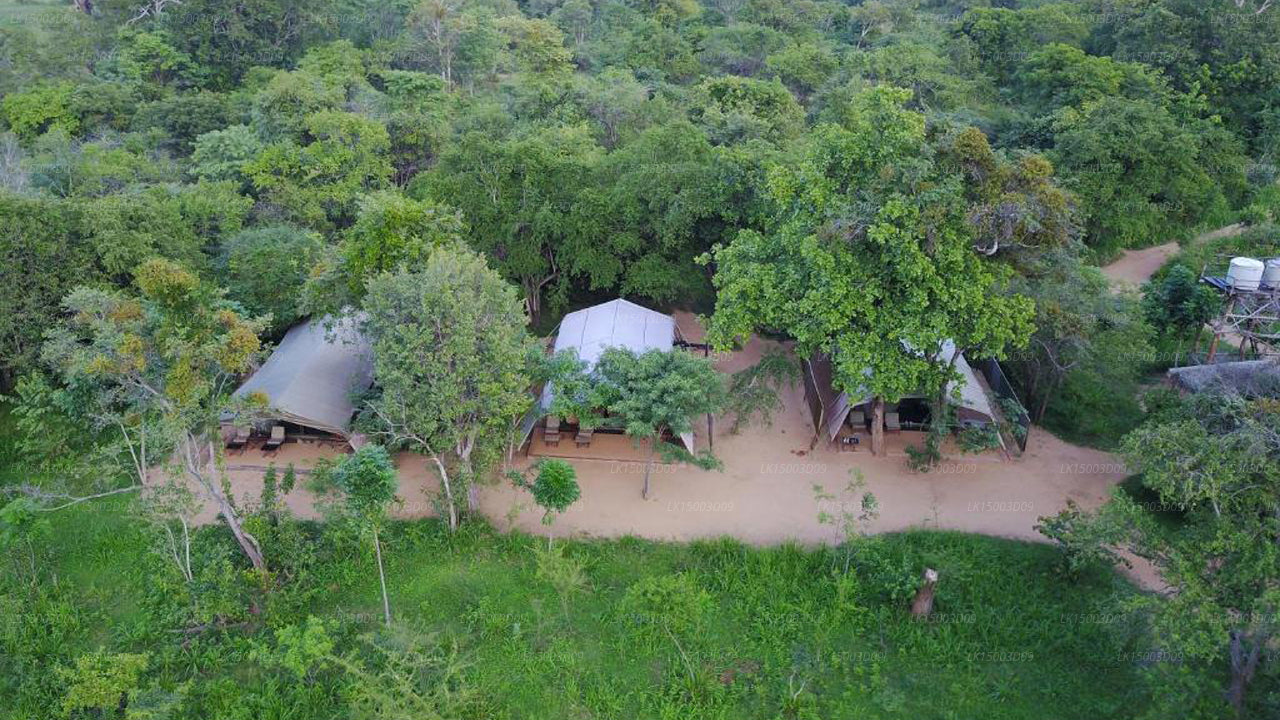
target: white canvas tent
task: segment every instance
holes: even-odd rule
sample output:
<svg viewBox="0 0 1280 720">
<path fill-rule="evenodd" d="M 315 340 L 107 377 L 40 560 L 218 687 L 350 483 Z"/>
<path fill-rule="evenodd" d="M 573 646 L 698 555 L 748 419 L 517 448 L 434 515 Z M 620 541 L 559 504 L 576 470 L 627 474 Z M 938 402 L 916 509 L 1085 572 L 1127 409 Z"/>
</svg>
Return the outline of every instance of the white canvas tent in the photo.
<svg viewBox="0 0 1280 720">
<path fill-rule="evenodd" d="M 607 348 L 622 348 L 641 353 L 651 350 L 671 351 L 678 337 L 678 330 L 671 316 L 649 309 L 623 299 L 618 299 L 570 313 L 562 319 L 557 332 L 554 347 L 556 352 L 572 348 L 586 364 L 589 373 Z M 539 401 L 522 423 L 522 442 L 527 439 L 539 420 L 545 416 L 553 398 L 553 388 L 549 385 L 544 388 Z M 694 449 L 694 437 L 691 432 L 681 436 L 682 442 L 691 453 Z"/>
<path fill-rule="evenodd" d="M 869 404 L 873 399 L 870 394 L 862 390 L 852 394 L 843 392 L 837 394 L 832 383 L 830 361 L 824 357 L 816 357 L 806 362 L 806 370 L 810 375 L 817 397 L 811 403 L 815 426 L 832 441 L 837 437 L 851 410 L 859 406 Z M 948 393 L 959 389 L 959 400 L 954 402 L 962 412 L 962 421 L 990 423 L 995 417 L 990 400 L 976 374 L 963 355 L 955 358 L 955 368 L 962 378 L 948 387 Z M 954 342 L 946 341 L 939 359 L 942 363 L 949 362 L 956 353 Z"/>
<path fill-rule="evenodd" d="M 315 320 L 297 325 L 290 329 L 266 361 L 234 394 L 241 397 L 254 393 L 266 394 L 271 412 L 280 419 L 298 425 L 348 437 L 354 411 L 353 396 L 369 388 L 372 382 L 373 362 L 369 343 L 359 331 L 354 318 L 344 318 L 327 331 L 323 320 Z"/>
</svg>

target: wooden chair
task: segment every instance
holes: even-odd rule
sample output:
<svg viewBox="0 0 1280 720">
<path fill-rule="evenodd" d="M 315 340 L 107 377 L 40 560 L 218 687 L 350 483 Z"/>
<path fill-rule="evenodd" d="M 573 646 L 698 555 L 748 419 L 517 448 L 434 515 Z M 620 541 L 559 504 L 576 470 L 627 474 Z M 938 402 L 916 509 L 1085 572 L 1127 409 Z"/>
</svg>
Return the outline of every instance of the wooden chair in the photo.
<svg viewBox="0 0 1280 720">
<path fill-rule="evenodd" d="M 847 422 L 850 427 L 856 430 L 862 431 L 866 429 L 866 416 L 863 410 L 851 410 L 848 416 Z"/>
<path fill-rule="evenodd" d="M 593 428 L 580 428 L 575 438 L 576 445 L 579 447 L 588 447 L 591 443 L 591 441 L 594 430 Z"/>
<path fill-rule="evenodd" d="M 900 421 L 900 417 L 898 412 L 885 412 L 885 428 L 887 432 L 900 432 L 902 428 Z"/>
<path fill-rule="evenodd" d="M 543 435 L 544 444 L 550 447 L 557 447 L 561 439 L 560 426 L 560 418 L 557 416 L 547 416 L 546 423 Z"/>
<path fill-rule="evenodd" d="M 285 430 L 283 425 L 273 425 L 270 436 L 265 442 L 263 446 L 264 454 L 273 453 L 277 452 L 285 440 Z"/>
<path fill-rule="evenodd" d="M 250 437 L 250 427 L 235 427 L 233 436 L 227 439 L 225 448 L 229 451 L 239 451 L 243 453 L 248 444 Z"/>
</svg>

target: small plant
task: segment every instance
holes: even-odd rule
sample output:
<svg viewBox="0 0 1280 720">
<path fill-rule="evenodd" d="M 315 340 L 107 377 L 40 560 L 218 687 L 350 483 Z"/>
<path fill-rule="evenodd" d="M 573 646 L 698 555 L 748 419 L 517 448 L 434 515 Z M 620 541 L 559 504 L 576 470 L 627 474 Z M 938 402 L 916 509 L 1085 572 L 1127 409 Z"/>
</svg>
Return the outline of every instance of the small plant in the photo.
<svg viewBox="0 0 1280 720">
<path fill-rule="evenodd" d="M 969 426 L 962 429 L 957 435 L 957 442 L 963 453 L 975 454 L 991 450 L 998 449 L 1001 445 L 998 431 L 994 425 L 983 425 L 981 426 Z"/>
<path fill-rule="evenodd" d="M 693 665 L 680 638 L 689 636 L 700 627 L 702 619 L 711 605 L 711 597 L 687 575 L 679 574 L 649 577 L 639 581 L 629 588 L 623 600 L 622 607 L 645 626 L 659 630 L 669 638 L 677 650 L 687 671 L 691 686 L 697 682 Z"/>
<path fill-rule="evenodd" d="M 859 504 L 856 510 L 833 494 L 826 492 L 824 487 L 818 484 L 813 484 L 814 499 L 822 506 L 831 506 L 831 511 L 824 507 L 819 511 L 818 518 L 820 524 L 835 525 L 839 531 L 845 556 L 844 572 L 848 572 L 853 556 L 855 544 L 866 535 L 865 526 L 879 517 L 879 506 L 877 497 L 872 492 L 862 492 Z M 851 470 L 852 477 L 844 489 L 846 494 L 851 497 L 856 496 L 866 488 L 866 480 L 859 469 Z"/>
<path fill-rule="evenodd" d="M 72 668 L 60 668 L 58 673 L 68 688 L 62 702 L 64 714 L 71 717 L 78 717 L 81 712 L 90 712 L 92 717 L 111 717 L 127 709 L 131 696 L 138 690 L 139 679 L 149 664 L 149 656 L 145 654 L 110 654 L 100 650 L 79 656 Z"/>
<path fill-rule="evenodd" d="M 36 502 L 28 498 L 19 497 L 0 507 L 0 548 L 12 561 L 20 576 L 24 573 L 21 568 L 25 564 L 30 574 L 30 580 L 34 583 L 38 578 L 37 546 L 42 546 L 51 532 L 51 526 L 48 520 L 41 517 Z"/>
<path fill-rule="evenodd" d="M 379 535 L 379 531 L 387 519 L 388 506 L 395 500 L 398 487 L 397 473 L 387 450 L 379 445 L 366 445 L 352 455 L 346 456 L 333 469 L 335 483 L 343 492 L 347 509 L 353 518 L 371 532 L 378 566 L 386 626 L 391 625 L 391 615 L 386 585 Z"/>
<path fill-rule="evenodd" d="M 908 445 L 905 449 L 908 457 L 907 464 L 910 469 L 917 472 L 927 472 L 942 461 L 941 440 L 938 434 L 931 430 L 925 437 L 925 441 L 923 447 L 917 447 Z"/>
<path fill-rule="evenodd" d="M 535 502 L 543 511 L 542 524 L 548 526 L 552 525 L 556 516 L 564 512 L 580 498 L 581 492 L 576 479 L 576 472 L 570 464 L 562 460 L 550 459 L 542 459 L 529 470 L 536 473 L 531 482 L 526 475 L 512 470 L 508 476 L 516 487 L 524 489 L 531 493 Z M 548 534 L 548 546 L 553 538 Z"/>
<path fill-rule="evenodd" d="M 1057 544 L 1062 552 L 1060 570 L 1064 575 L 1075 577 L 1091 568 L 1122 563 L 1126 566 L 1132 566 L 1130 562 L 1109 549 L 1122 539 L 1122 529 L 1110 522 L 1108 513 L 1090 514 L 1083 512 L 1074 501 L 1068 500 L 1067 508 L 1052 516 L 1040 517 L 1034 529 Z M 1123 499 L 1115 498 L 1112 503 L 1123 504 Z"/>
<path fill-rule="evenodd" d="M 908 466 L 911 470 L 918 472 L 927 472 L 942 461 L 943 457 L 941 449 L 943 440 L 957 423 L 955 405 L 946 404 L 944 412 L 937 412 L 938 406 L 935 402 L 933 414 L 934 418 L 925 437 L 924 446 L 919 448 L 912 446 L 907 446 Z"/>
<path fill-rule="evenodd" d="M 1001 429 L 1020 443 L 1026 438 L 1028 428 L 1019 421 L 1027 412 L 1018 401 L 1010 397 L 1000 397 L 999 402 L 1000 412 L 1005 420 Z"/>
<path fill-rule="evenodd" d="M 279 495 L 282 497 L 292 492 L 296 484 L 297 477 L 295 466 L 291 463 L 286 466 L 285 471 L 279 483 Z"/>
<path fill-rule="evenodd" d="M 550 584 L 556 592 L 561 604 L 562 612 L 567 621 L 569 614 L 569 600 L 572 595 L 582 590 L 587 582 L 583 563 L 565 554 L 565 545 L 549 545 L 545 547 L 534 546 L 537 578 Z"/>
</svg>

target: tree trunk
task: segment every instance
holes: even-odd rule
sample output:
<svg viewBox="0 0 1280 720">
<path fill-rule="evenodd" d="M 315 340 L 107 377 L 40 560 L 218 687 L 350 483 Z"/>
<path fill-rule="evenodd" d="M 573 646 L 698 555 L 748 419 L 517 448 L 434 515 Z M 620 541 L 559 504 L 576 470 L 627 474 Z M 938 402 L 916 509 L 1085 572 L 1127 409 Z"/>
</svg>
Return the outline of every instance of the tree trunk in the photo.
<svg viewBox="0 0 1280 720">
<path fill-rule="evenodd" d="M 649 495 L 651 470 L 656 449 L 657 438 L 651 440 L 651 445 L 646 464 L 642 494 L 642 499 L 647 499 Z"/>
<path fill-rule="evenodd" d="M 948 420 L 947 412 L 948 408 L 948 386 L 945 382 L 939 391 L 935 402 L 936 406 L 933 411 L 937 413 L 937 417 L 931 419 L 931 423 L 941 423 L 945 424 Z M 958 360 L 962 355 L 961 349 L 957 346 L 947 366 L 947 376 L 950 377 L 955 371 Z M 949 432 L 952 428 L 948 427 L 941 427 L 939 435 L 945 432 Z"/>
<path fill-rule="evenodd" d="M 384 609 L 384 617 L 386 626 L 390 628 L 391 622 L 391 616 L 383 563 L 380 548 L 380 542 L 378 534 L 378 530 L 375 525 L 373 528 L 373 536 L 375 547 L 375 551 L 379 572 L 380 584 Z"/>
<path fill-rule="evenodd" d="M 224 497 L 219 500 L 220 511 L 241 548 L 249 558 L 255 570 L 266 571 L 265 560 L 257 540 L 251 534 L 244 530 L 238 514 Z"/>
<path fill-rule="evenodd" d="M 923 574 L 924 583 L 918 590 L 912 603 L 911 612 L 914 618 L 926 618 L 931 614 L 939 576 L 936 570 L 927 567 Z"/>
<path fill-rule="evenodd" d="M 878 396 L 873 399 L 871 429 L 871 451 L 873 455 L 880 456 L 884 456 L 884 426 L 885 404 L 883 397 Z"/>
<path fill-rule="evenodd" d="M 541 290 L 542 284 L 531 278 L 525 278 L 522 283 L 525 291 L 526 304 L 529 312 L 530 324 L 536 327 L 541 315 Z"/>
<path fill-rule="evenodd" d="M 450 531 L 456 531 L 458 524 L 458 519 L 456 506 L 448 473 L 444 465 L 441 461 L 438 456 L 432 455 L 431 458 L 436 465 L 445 491 L 449 517 L 448 518 Z"/>
<path fill-rule="evenodd" d="M 466 438 L 455 447 L 459 459 L 458 476 L 465 482 L 467 495 L 467 512 L 473 514 L 478 513 L 478 489 L 474 477 L 473 469 L 470 462 L 470 456 L 475 446 L 474 433 L 465 437 Z"/>
<path fill-rule="evenodd" d="M 1045 394 L 1038 409 L 1035 419 L 1035 424 L 1041 425 L 1049 403 L 1053 394 L 1060 384 L 1060 379 L 1056 374 L 1050 378 L 1049 383 L 1046 388 Z"/>
<path fill-rule="evenodd" d="M 212 442 L 198 440 L 189 434 L 183 445 L 183 455 L 187 472 L 204 490 L 217 506 L 220 514 L 245 554 L 250 560 L 255 570 L 262 571 L 266 569 L 265 560 L 259 542 L 243 528 L 238 512 L 231 501 L 213 481 L 205 476 L 204 468 L 214 461 L 215 450 Z M 204 460 L 204 449 L 201 445 L 207 446 L 209 453 L 208 461 Z"/>
<path fill-rule="evenodd" d="M 1242 633 L 1232 631 L 1229 648 L 1230 670 L 1230 682 L 1226 697 L 1239 718 L 1243 718 L 1246 690 L 1254 675 L 1260 660 L 1260 654 L 1266 639 L 1260 638 L 1253 638 L 1252 646 L 1246 650 L 1245 643 L 1249 638 Z"/>
</svg>

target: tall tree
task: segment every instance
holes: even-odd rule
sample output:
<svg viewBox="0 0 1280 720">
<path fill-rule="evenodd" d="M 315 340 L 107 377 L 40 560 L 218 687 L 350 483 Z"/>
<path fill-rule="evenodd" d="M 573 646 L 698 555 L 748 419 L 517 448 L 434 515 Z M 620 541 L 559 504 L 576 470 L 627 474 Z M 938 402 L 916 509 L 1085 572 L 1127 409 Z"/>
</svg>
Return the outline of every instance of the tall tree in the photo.
<svg viewBox="0 0 1280 720">
<path fill-rule="evenodd" d="M 325 111 L 306 116 L 305 133 L 311 141 L 302 146 L 285 140 L 268 146 L 244 166 L 244 172 L 251 180 L 262 200 L 277 207 L 286 218 L 317 229 L 347 226 L 362 194 L 386 187 L 394 171 L 389 161 L 390 141 L 386 129 L 380 122 L 358 114 L 332 111 Z"/>
<path fill-rule="evenodd" d="M 364 196 L 359 202 L 359 210 L 355 223 L 343 233 L 337 246 L 324 253 L 312 269 L 303 294 L 302 304 L 311 314 L 338 313 L 347 307 L 358 307 L 365 296 L 367 281 L 379 274 L 420 267 L 437 247 L 459 245 L 464 223 L 459 212 L 446 205 L 414 200 L 395 192 L 385 191 Z"/>
<path fill-rule="evenodd" d="M 1066 186 L 1079 196 L 1086 211 L 1087 242 L 1104 256 L 1126 247 L 1181 238 L 1204 217 L 1227 207 L 1227 193 L 1243 175 L 1243 159 L 1238 150 L 1226 153 L 1237 157 L 1233 171 L 1229 159 L 1219 157 L 1212 139 L 1216 133 L 1195 124 L 1181 122 L 1170 110 L 1151 101 L 1109 97 L 1061 112 L 1055 121 L 1055 145 L 1052 156 L 1066 181 Z"/>
<path fill-rule="evenodd" d="M 76 285 L 105 278 L 92 243 L 88 239 L 83 214 L 76 206 L 58 200 L 27 198 L 5 194 L 0 196 L 0 387 L 11 388 L 18 375 L 32 369 L 38 358 L 44 330 L 58 317 L 60 300 Z"/>
<path fill-rule="evenodd" d="M 1158 506 L 1181 515 L 1175 526 L 1157 524 L 1149 510 L 1120 493 L 1096 515 L 1067 510 L 1046 524 L 1047 534 L 1075 553 L 1094 553 L 1099 546 L 1122 545 L 1151 560 L 1174 591 L 1169 597 L 1151 598 L 1143 604 L 1153 613 L 1154 638 L 1161 652 L 1183 660 L 1176 668 L 1158 667 L 1151 673 L 1157 702 L 1150 716 L 1221 717 L 1229 707 L 1240 718 L 1266 715 L 1261 698 L 1250 698 L 1250 684 L 1273 656 L 1269 649 L 1280 630 L 1280 429 L 1280 389 L 1273 384 L 1250 396 L 1231 390 L 1198 395 L 1160 413 L 1124 439 L 1123 450 L 1127 466 L 1138 473 L 1143 486 L 1158 497 Z"/>
<path fill-rule="evenodd" d="M 876 397 L 872 439 L 875 452 L 882 451 L 880 417 L 884 401 L 922 392 L 936 399 L 938 417 L 943 417 L 946 385 L 957 378 L 954 366 L 958 353 L 947 353 L 949 342 L 962 353 L 975 350 L 997 357 L 1027 341 L 1032 305 L 1027 299 L 1002 293 L 1009 269 L 984 262 L 974 250 L 959 178 L 941 173 L 930 163 L 923 115 L 905 109 L 910 92 L 881 87 L 861 94 L 845 109 L 843 124 L 818 126 L 800 164 L 776 169 L 770 178 L 770 191 L 780 218 L 768 232 L 745 231 L 706 258 L 716 264 L 715 284 L 719 292 L 708 335 L 714 345 L 726 349 L 758 330 L 783 331 L 794 337 L 802 357 L 821 351 L 832 359 L 834 384 L 842 391 Z"/>
<path fill-rule="evenodd" d="M 1201 283 L 1195 272 L 1184 264 L 1176 264 L 1160 277 L 1154 279 L 1144 288 L 1143 309 L 1147 319 L 1156 330 L 1170 335 L 1176 339 L 1176 347 L 1173 362 L 1177 364 L 1187 334 L 1195 333 L 1215 315 L 1221 303 L 1221 297 L 1215 290 Z"/>
<path fill-rule="evenodd" d="M 1032 417 L 1038 423 L 1042 422 L 1050 405 L 1059 398 L 1059 392 L 1070 374 L 1110 364 L 1114 354 L 1139 356 L 1150 350 L 1146 344 L 1147 330 L 1133 295 L 1112 292 L 1106 279 L 1096 267 L 1086 265 L 1076 253 L 1064 248 L 1046 254 L 1038 267 L 1015 279 L 1013 289 L 1035 301 L 1034 331 L 1026 350 L 1017 354 L 1007 368 L 1019 384 L 1021 396 L 1033 413 Z M 1137 367 L 1132 363 L 1122 363 L 1127 368 Z"/>
<path fill-rule="evenodd" d="M 270 316 L 272 332 L 281 333 L 300 319 L 299 298 L 309 273 L 321 250 L 322 242 L 317 234 L 286 226 L 275 226 L 242 231 L 230 237 L 224 244 L 221 267 L 231 297 L 244 304 L 249 311 L 260 316 Z"/>
<path fill-rule="evenodd" d="M 152 448 L 174 450 L 167 469 L 172 475 L 184 477 L 199 488 L 217 511 L 256 570 L 267 568 L 260 543 L 243 525 L 240 514 L 221 477 L 219 418 L 236 377 L 247 370 L 259 349 L 259 324 L 240 317 L 221 297 L 221 293 L 201 281 L 195 274 L 167 260 L 155 259 L 142 264 L 135 273 L 138 296 L 83 287 L 75 290 L 63 301 L 68 318 L 51 330 L 43 352 L 43 361 L 68 388 L 92 397 L 92 406 L 112 412 L 137 433 L 150 433 Z M 146 454 L 137 457 L 142 475 L 148 463 Z"/>
<path fill-rule="evenodd" d="M 385 623 L 389 628 L 391 624 L 391 613 L 386 583 L 379 533 L 387 519 L 388 506 L 396 499 L 398 481 L 395 468 L 387 449 L 377 445 L 365 445 L 353 454 L 343 457 L 332 472 L 334 482 L 342 490 L 346 507 L 352 516 L 371 533 L 378 565 Z"/>
<path fill-rule="evenodd" d="M 719 465 L 708 450 L 696 455 L 678 450 L 664 441 L 667 436 L 677 437 L 693 432 L 694 422 L 698 417 L 719 412 L 724 409 L 727 399 L 724 379 L 707 360 L 682 351 L 650 351 L 639 354 L 621 348 L 610 348 L 603 353 L 591 373 L 589 400 L 585 405 L 586 414 L 604 412 L 605 416 L 593 422 L 621 427 L 628 436 L 647 443 L 648 449 L 642 496 L 648 498 L 653 463 L 658 454 L 694 461 L 707 467 Z"/>
<path fill-rule="evenodd" d="M 534 341 L 525 330 L 527 318 L 516 292 L 476 254 L 468 250 L 448 247 L 435 250 L 418 271 L 379 275 L 368 283 L 365 329 L 373 345 L 375 380 L 381 393 L 370 402 L 367 426 L 391 447 L 408 449 L 426 455 L 437 468 L 444 492 L 443 507 L 451 529 L 458 527 L 461 500 L 476 473 L 500 456 L 517 421 L 530 406 L 528 365 L 536 354 Z"/>
<path fill-rule="evenodd" d="M 458 207 L 466 218 L 470 245 L 486 253 L 501 273 L 521 286 L 534 324 L 540 319 L 548 287 L 562 294 L 567 287 L 568 244 L 574 236 L 573 211 L 580 194 L 589 186 L 601 153 L 586 126 L 551 128 L 520 137 L 496 142 L 479 131 L 466 134 L 444 152 L 437 167 L 421 179 L 420 191 Z"/>
</svg>

